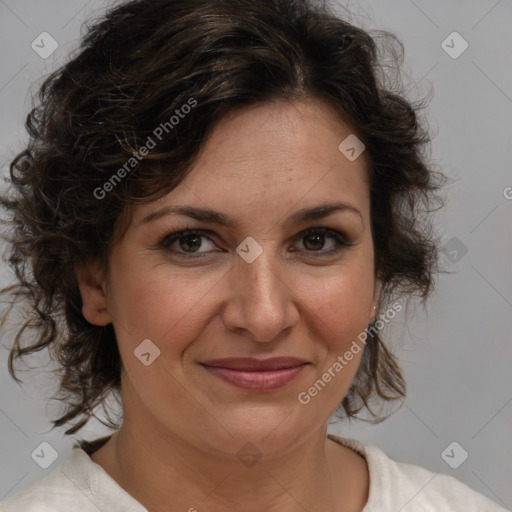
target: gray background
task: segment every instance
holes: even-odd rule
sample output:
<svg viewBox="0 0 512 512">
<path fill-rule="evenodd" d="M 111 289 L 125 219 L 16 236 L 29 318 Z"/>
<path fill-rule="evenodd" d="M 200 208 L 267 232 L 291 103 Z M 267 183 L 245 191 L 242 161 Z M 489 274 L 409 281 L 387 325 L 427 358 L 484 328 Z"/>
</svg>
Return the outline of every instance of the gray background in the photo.
<svg viewBox="0 0 512 512">
<path fill-rule="evenodd" d="M 423 466 L 433 471 L 451 474 L 506 507 L 512 508 L 512 354 L 511 341 L 512 279 L 511 264 L 512 237 L 510 223 L 512 188 L 512 84 L 511 47 L 512 2 L 508 0 L 397 0 L 344 2 L 354 14 L 353 22 L 368 29 L 386 29 L 396 34 L 405 44 L 404 78 L 412 100 L 433 91 L 433 97 L 426 113 L 433 136 L 432 162 L 455 181 L 446 190 L 448 205 L 437 218 L 447 245 L 444 265 L 453 273 L 439 277 L 437 291 L 426 310 L 414 306 L 387 326 L 390 342 L 401 359 L 408 386 L 408 396 L 403 406 L 385 422 L 374 426 L 361 422 L 332 425 L 330 431 L 377 445 L 394 458 Z M 56 67 L 76 45 L 83 21 L 100 13 L 109 3 L 99 0 L 0 0 L 0 165 L 5 176 L 8 163 L 26 139 L 23 123 L 30 106 L 30 95 L 43 75 Z M 22 389 L 8 375 L 6 361 L 10 336 L 4 336 L 0 353 L 1 376 L 0 429 L 0 500 L 52 470 L 69 453 L 72 440 L 52 428 L 48 418 L 58 413 L 58 405 L 47 400 L 55 385 L 42 369 L 25 374 L 26 384 Z M 43 31 L 49 32 L 60 45 L 48 59 L 42 59 L 31 47 L 31 42 Z M 39 468 L 30 455 L 45 440 L 58 451 L 58 459 L 47 469 Z M 456 59 L 448 55 L 440 44 L 455 30 L 470 44 L 467 50 Z M 461 460 L 462 448 L 470 455 L 457 469 L 452 469 L 440 455 L 455 440 L 459 445 L 449 452 L 452 465 Z M 92 439 L 108 431 L 94 423 L 81 431 L 81 437 Z M 2 262 L 0 284 L 8 283 L 10 275 Z M 448 40 L 456 51 L 461 43 Z"/>
</svg>

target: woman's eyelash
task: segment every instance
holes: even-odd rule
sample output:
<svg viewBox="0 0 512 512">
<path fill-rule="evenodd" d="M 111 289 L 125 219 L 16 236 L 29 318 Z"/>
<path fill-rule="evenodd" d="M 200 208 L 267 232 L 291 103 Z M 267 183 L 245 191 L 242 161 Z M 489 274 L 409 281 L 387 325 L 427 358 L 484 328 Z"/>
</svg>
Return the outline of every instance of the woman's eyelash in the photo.
<svg viewBox="0 0 512 512">
<path fill-rule="evenodd" d="M 333 239 L 336 246 L 328 250 L 311 250 L 303 249 L 308 253 L 307 257 L 311 257 L 315 258 L 325 256 L 333 255 L 352 245 L 344 234 L 330 228 L 310 228 L 298 234 L 295 239 L 301 240 L 310 236 L 319 235 L 329 239 Z M 189 229 L 179 230 L 168 232 L 162 237 L 158 243 L 158 247 L 184 258 L 193 258 L 204 257 L 213 252 L 219 251 L 211 251 L 199 253 L 181 251 L 183 252 L 170 251 L 170 247 L 174 242 L 194 237 L 203 237 L 213 242 L 210 232 L 203 230 Z"/>
</svg>

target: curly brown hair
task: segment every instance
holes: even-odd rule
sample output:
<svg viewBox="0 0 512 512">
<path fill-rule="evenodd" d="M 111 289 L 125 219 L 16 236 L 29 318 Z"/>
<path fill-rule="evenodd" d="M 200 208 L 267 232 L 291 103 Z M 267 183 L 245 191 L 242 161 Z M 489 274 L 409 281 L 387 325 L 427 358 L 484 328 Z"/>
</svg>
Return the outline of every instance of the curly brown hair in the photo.
<svg viewBox="0 0 512 512">
<path fill-rule="evenodd" d="M 308 98 L 325 99 L 365 144 L 369 166 L 372 233 L 375 250 L 375 274 L 383 285 L 381 308 L 391 297 L 416 295 L 425 300 L 433 288 L 439 244 L 427 213 L 438 198 L 443 175 L 430 169 L 424 151 L 430 138 L 417 113 L 424 105 L 406 100 L 402 84 L 391 82 L 383 67 L 379 51 L 389 52 L 398 69 L 403 57 L 403 46 L 391 33 L 378 32 L 380 41 L 344 20 L 330 8 L 307 0 L 134 0 L 114 7 L 90 27 L 74 57 L 45 80 L 39 91 L 39 99 L 25 122 L 31 140 L 10 164 L 10 189 L 0 199 L 10 216 L 3 222 L 10 227 L 6 260 L 15 273 L 15 283 L 1 290 L 10 300 L 6 318 L 18 301 L 29 305 L 31 313 L 18 330 L 9 355 L 9 372 L 18 381 L 13 363 L 47 347 L 59 368 L 60 389 L 57 398 L 66 404 L 66 414 L 53 421 L 54 428 L 73 422 L 65 433 L 71 435 L 83 427 L 111 392 L 120 393 L 121 361 L 112 324 L 102 327 L 89 324 L 82 314 L 82 302 L 75 271 L 77 263 L 97 262 L 108 276 L 110 247 L 125 233 L 134 205 L 147 203 L 166 195 L 184 179 L 216 123 L 230 111 L 278 99 L 293 101 Z M 370 398 L 380 403 L 405 398 L 405 383 L 395 357 L 382 341 L 378 328 L 370 331 L 358 373 L 341 405 L 346 417 L 354 417 L 364 406 L 381 422 L 370 406 Z M 191 112 L 174 121 L 183 107 L 189 104 Z M 154 135 L 156 126 L 166 127 L 160 140 Z M 150 151 L 142 151 L 150 139 L 156 144 Z M 116 419 L 98 419 L 113 427 Z"/>
</svg>

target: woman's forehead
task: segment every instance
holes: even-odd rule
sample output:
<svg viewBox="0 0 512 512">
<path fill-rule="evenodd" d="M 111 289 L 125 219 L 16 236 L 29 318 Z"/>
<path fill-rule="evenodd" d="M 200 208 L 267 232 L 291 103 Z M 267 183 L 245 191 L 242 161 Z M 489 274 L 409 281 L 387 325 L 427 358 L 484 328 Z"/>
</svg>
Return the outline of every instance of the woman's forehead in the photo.
<svg viewBox="0 0 512 512">
<path fill-rule="evenodd" d="M 366 165 L 363 157 L 351 160 L 342 153 L 339 147 L 341 142 L 351 136 L 350 128 L 337 118 L 326 104 L 320 102 L 297 105 L 282 102 L 267 104 L 257 108 L 246 109 L 219 122 L 204 145 L 191 171 L 179 185 L 167 195 L 154 202 L 140 207 L 134 220 L 138 222 L 159 208 L 182 205 L 211 206 L 216 210 L 242 212 L 287 211 L 307 206 L 311 208 L 326 202 L 339 202 L 363 215 L 370 205 Z"/>
<path fill-rule="evenodd" d="M 316 98 L 304 98 L 293 102 L 285 100 L 275 100 L 237 110 L 226 115 L 216 124 L 198 156 L 200 160 L 203 152 L 208 152 L 210 157 L 214 151 L 221 153 L 225 149 L 223 157 L 230 158 L 233 154 L 246 156 L 248 160 L 260 161 L 288 153 L 285 158 L 291 158 L 295 154 L 312 159 L 321 160 L 333 154 L 339 156 L 336 152 L 341 141 L 354 131 L 342 120 L 339 112 L 327 102 Z M 255 149 L 261 150 L 255 154 Z M 264 144 L 263 148 L 258 146 Z"/>
</svg>

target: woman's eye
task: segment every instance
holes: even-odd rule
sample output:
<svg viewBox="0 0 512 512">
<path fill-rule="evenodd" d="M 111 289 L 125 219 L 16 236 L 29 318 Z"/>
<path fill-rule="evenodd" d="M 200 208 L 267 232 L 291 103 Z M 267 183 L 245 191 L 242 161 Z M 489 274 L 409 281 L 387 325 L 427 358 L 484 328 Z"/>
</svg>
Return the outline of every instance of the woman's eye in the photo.
<svg viewBox="0 0 512 512">
<path fill-rule="evenodd" d="M 202 239 L 209 240 L 213 245 L 213 241 L 202 231 L 192 230 L 186 230 L 167 234 L 159 244 L 166 250 L 174 254 L 183 255 L 186 257 L 198 257 L 193 254 L 204 254 L 204 252 L 198 252 L 198 250 L 204 246 Z"/>
<path fill-rule="evenodd" d="M 325 228 L 317 228 L 306 231 L 300 238 L 304 247 L 308 253 L 319 253 L 320 256 L 327 256 L 336 254 L 342 250 L 342 249 L 351 245 L 343 234 L 337 231 Z M 324 249 L 327 240 L 331 240 L 330 248 Z"/>
<path fill-rule="evenodd" d="M 337 231 L 326 228 L 314 228 L 301 233 L 298 238 L 303 248 L 298 250 L 300 252 L 306 252 L 308 257 L 317 257 L 333 255 L 341 251 L 342 249 L 351 245 L 343 234 Z M 160 242 L 159 246 L 171 253 L 180 257 L 191 258 L 203 257 L 210 252 L 219 252 L 219 250 L 211 251 L 199 251 L 205 248 L 205 244 L 203 240 L 206 240 L 214 246 L 215 244 L 205 231 L 197 230 L 185 230 L 167 234 Z M 330 245 L 326 242 L 331 239 Z M 324 249 L 327 244 L 328 248 Z M 293 252 L 297 252 L 296 248 Z"/>
</svg>

